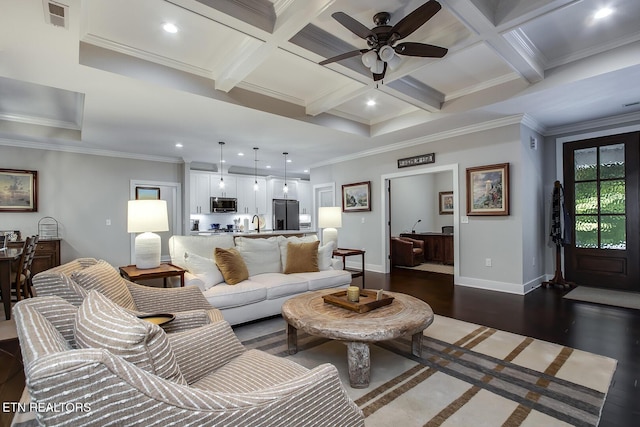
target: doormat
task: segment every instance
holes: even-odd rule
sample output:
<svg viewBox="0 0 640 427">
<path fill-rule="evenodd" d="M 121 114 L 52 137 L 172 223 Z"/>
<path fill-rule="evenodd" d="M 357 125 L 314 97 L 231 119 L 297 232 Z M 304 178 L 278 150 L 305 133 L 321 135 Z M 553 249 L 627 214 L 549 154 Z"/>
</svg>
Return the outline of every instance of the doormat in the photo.
<svg viewBox="0 0 640 427">
<path fill-rule="evenodd" d="M 640 310 L 640 293 L 627 292 L 621 291 L 597 288 L 591 287 L 579 286 L 565 295 L 564 298 L 574 300 L 627 308 L 636 309 Z"/>
</svg>

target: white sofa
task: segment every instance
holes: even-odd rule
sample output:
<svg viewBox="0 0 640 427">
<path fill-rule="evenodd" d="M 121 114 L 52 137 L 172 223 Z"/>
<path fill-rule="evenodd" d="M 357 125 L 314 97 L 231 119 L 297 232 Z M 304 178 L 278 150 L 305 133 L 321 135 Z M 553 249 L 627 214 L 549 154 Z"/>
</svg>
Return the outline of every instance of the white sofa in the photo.
<svg viewBox="0 0 640 427">
<path fill-rule="evenodd" d="M 226 234 L 210 236 L 172 236 L 169 241 L 169 246 L 172 263 L 188 270 L 185 276 L 185 286 L 194 285 L 199 287 L 210 304 L 220 310 L 225 320 L 233 325 L 279 314 L 284 301 L 299 294 L 326 288 L 347 287 L 351 282 L 351 274 L 343 269 L 341 260 L 332 258 L 332 244 L 318 247 L 318 266 L 320 271 L 288 274 L 283 273 L 287 257 L 287 246 L 289 242 L 298 243 L 317 240 L 317 236 L 293 237 L 275 236 L 267 238 L 234 237 Z M 219 247 L 225 249 L 236 248 L 242 256 L 249 273 L 248 279 L 234 285 L 227 284 L 214 261 L 214 250 Z"/>
</svg>

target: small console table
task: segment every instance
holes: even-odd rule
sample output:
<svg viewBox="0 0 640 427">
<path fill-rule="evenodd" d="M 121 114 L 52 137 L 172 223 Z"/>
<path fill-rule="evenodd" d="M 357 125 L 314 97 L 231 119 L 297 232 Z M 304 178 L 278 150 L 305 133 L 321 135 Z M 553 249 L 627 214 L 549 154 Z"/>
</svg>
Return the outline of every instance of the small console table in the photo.
<svg viewBox="0 0 640 427">
<path fill-rule="evenodd" d="M 353 278 L 358 277 L 362 277 L 362 288 L 365 289 L 365 251 L 357 249 L 338 248 L 333 251 L 333 256 L 342 257 L 343 264 L 343 268 L 350 271 Z M 357 255 L 362 255 L 362 266 L 360 270 L 347 269 L 346 266 L 345 258 L 349 256 L 354 256 Z"/>
<path fill-rule="evenodd" d="M 167 278 L 178 276 L 180 277 L 181 287 L 185 286 L 184 275 L 187 270 L 169 263 L 162 263 L 157 268 L 143 269 L 138 269 L 135 265 L 121 266 L 119 269 L 121 276 L 133 282 L 140 280 L 145 280 L 162 278 L 164 282 L 163 282 L 165 289 L 167 286 Z"/>
</svg>

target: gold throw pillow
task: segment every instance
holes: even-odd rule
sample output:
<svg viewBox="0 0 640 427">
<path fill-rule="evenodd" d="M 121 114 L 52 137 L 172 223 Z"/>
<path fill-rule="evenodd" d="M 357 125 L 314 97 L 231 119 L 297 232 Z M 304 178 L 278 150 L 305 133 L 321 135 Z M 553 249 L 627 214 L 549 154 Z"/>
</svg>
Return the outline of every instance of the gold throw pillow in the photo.
<svg viewBox="0 0 640 427">
<path fill-rule="evenodd" d="M 226 283 L 230 285 L 234 285 L 247 279 L 249 276 L 247 267 L 241 255 L 236 249 L 232 248 L 229 249 L 215 248 L 214 255 L 215 262 L 222 274 Z"/>
<path fill-rule="evenodd" d="M 286 265 L 284 271 L 285 274 L 309 272 L 318 272 L 318 251 L 319 241 L 313 241 L 315 242 L 299 243 L 295 243 L 289 242 L 287 245 L 287 252 Z"/>
</svg>

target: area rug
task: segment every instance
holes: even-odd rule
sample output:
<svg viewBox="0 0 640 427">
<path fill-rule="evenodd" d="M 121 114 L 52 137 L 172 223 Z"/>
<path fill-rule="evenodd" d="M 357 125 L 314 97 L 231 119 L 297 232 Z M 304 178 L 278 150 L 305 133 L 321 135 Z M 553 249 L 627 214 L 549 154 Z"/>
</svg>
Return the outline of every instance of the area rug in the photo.
<svg viewBox="0 0 640 427">
<path fill-rule="evenodd" d="M 421 358 L 411 355 L 411 340 L 405 338 L 371 346 L 371 383 L 368 389 L 354 389 L 349 386 L 345 344 L 299 333 L 297 355 L 288 355 L 284 320 L 280 319 L 273 332 L 260 331 L 261 335 L 246 339 L 246 330 L 237 332 L 247 347 L 260 349 L 282 357 L 287 357 L 309 368 L 328 362 L 336 366 L 349 395 L 364 412 L 367 426 L 457 426 L 596 426 L 617 364 L 616 360 L 570 348 L 437 315 L 434 323 L 425 330 Z"/>
<path fill-rule="evenodd" d="M 395 266 L 398 268 L 414 270 L 422 271 L 426 271 L 438 273 L 454 275 L 454 267 L 450 265 L 437 264 L 433 263 L 422 263 L 418 265 L 413 267 L 403 266 Z"/>
<path fill-rule="evenodd" d="M 583 286 L 579 286 L 574 289 L 565 295 L 564 298 L 568 299 L 589 302 L 627 308 L 640 309 L 640 293 L 627 292 Z"/>
</svg>

